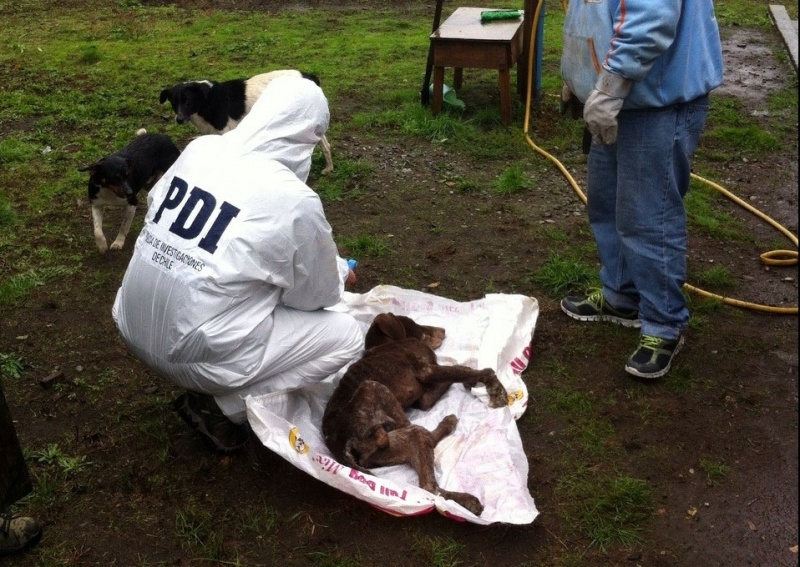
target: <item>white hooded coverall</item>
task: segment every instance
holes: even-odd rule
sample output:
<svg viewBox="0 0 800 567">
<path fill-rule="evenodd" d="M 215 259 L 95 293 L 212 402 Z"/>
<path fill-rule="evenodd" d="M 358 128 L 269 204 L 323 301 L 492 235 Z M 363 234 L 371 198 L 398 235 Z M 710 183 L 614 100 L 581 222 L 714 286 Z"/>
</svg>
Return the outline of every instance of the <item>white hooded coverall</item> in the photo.
<svg viewBox="0 0 800 567">
<path fill-rule="evenodd" d="M 235 422 L 246 421 L 245 397 L 306 385 L 335 373 L 360 353 L 364 340 L 359 325 L 351 315 L 324 310 L 341 301 L 349 266 L 338 254 L 319 196 L 306 185 L 313 149 L 327 129 L 329 114 L 327 100 L 319 87 L 305 78 L 274 79 L 238 127 L 222 135 L 203 136 L 190 143 L 170 169 L 149 192 L 146 219 L 111 312 L 125 343 L 151 370 L 180 387 L 214 396 L 222 411 Z"/>
</svg>

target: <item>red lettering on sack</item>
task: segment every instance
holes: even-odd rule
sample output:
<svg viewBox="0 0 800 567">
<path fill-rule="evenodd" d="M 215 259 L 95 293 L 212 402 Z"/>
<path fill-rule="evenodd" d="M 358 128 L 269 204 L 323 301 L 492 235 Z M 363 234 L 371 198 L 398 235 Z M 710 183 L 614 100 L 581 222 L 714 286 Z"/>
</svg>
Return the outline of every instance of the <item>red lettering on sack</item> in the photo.
<svg viewBox="0 0 800 567">
<path fill-rule="evenodd" d="M 407 491 L 403 489 L 402 493 L 399 493 L 395 490 L 388 488 L 384 486 L 380 486 L 380 494 L 393 497 L 399 497 L 400 499 L 405 501 L 407 496 Z"/>
<path fill-rule="evenodd" d="M 349 477 L 368 486 L 372 490 L 374 491 L 376 486 L 375 481 L 369 480 L 362 474 L 358 470 L 351 469 L 350 472 Z"/>
<path fill-rule="evenodd" d="M 314 459 L 321 465 L 321 469 L 326 472 L 333 474 L 337 474 L 339 470 L 343 468 L 339 463 L 332 459 L 319 455 Z"/>
<path fill-rule="evenodd" d="M 510 363 L 510 365 L 514 374 L 521 374 L 521 372 L 525 370 L 530 359 L 530 355 L 531 351 L 530 345 L 525 347 L 520 357 L 515 357 Z"/>
</svg>

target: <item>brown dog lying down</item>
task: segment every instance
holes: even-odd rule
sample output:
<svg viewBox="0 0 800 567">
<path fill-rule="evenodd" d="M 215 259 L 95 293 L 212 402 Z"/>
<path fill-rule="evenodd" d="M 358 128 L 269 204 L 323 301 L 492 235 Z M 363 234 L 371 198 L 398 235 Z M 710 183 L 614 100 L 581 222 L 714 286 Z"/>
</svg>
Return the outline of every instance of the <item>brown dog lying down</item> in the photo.
<svg viewBox="0 0 800 567">
<path fill-rule="evenodd" d="M 482 382 L 487 388 L 491 408 L 503 407 L 508 404 L 507 392 L 492 369 L 475 370 L 464 366 L 439 366 L 434 349 L 442 344 L 445 334 L 444 328 L 419 325 L 408 317 L 385 313 L 377 316 L 367 332 L 363 357 L 349 367 L 334 391 L 326 407 L 322 422 L 322 432 L 326 443 L 338 462 L 366 473 L 369 467 L 409 464 L 418 473 L 420 488 L 456 502 L 476 515 L 484 511 L 481 502 L 472 494 L 442 490 L 437 484 L 434 475 L 434 446 L 455 429 L 458 419 L 453 415 L 446 416 L 433 431 L 411 423 L 403 410 L 412 406 L 424 410 L 430 409 L 453 383 L 460 382 L 468 389 Z"/>
</svg>

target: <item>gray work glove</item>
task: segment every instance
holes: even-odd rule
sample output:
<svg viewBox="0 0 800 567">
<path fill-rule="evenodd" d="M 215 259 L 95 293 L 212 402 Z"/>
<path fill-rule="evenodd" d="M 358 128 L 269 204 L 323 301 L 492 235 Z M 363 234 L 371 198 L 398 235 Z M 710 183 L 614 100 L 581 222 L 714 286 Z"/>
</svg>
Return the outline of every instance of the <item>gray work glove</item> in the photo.
<svg viewBox="0 0 800 567">
<path fill-rule="evenodd" d="M 585 103 L 583 116 L 587 126 L 595 142 L 608 145 L 616 142 L 618 128 L 617 117 L 632 86 L 632 81 L 602 69 L 594 89 L 590 94 Z"/>
</svg>

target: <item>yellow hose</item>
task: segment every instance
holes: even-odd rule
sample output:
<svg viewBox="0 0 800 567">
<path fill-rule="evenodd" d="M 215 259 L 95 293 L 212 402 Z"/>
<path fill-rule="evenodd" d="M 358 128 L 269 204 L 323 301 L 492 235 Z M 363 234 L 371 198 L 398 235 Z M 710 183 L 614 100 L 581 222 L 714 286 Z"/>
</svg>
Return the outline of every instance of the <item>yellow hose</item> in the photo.
<svg viewBox="0 0 800 567">
<path fill-rule="evenodd" d="M 587 198 L 576 181 L 559 160 L 536 144 L 529 134 L 533 77 L 533 64 L 535 49 L 537 43 L 538 23 L 543 2 L 538 2 L 532 20 L 530 45 L 527 61 L 527 89 L 525 106 L 524 133 L 527 143 L 538 153 L 555 164 L 581 199 L 583 203 L 587 204 Z M 748 302 L 712 293 L 686 283 L 684 288 L 699 295 L 717 300 L 723 303 L 737 307 L 777 314 L 798 314 L 798 307 L 779 307 Z M 705 183 L 720 192 L 728 198 L 760 218 L 784 234 L 798 248 L 798 238 L 775 220 L 750 205 L 723 187 L 711 181 L 692 173 L 693 178 Z M 763 264 L 782 266 L 796 265 L 798 261 L 798 250 L 774 250 L 763 253 L 760 257 Z M 562 7 L 566 10 L 567 0 L 562 0 Z"/>
</svg>

